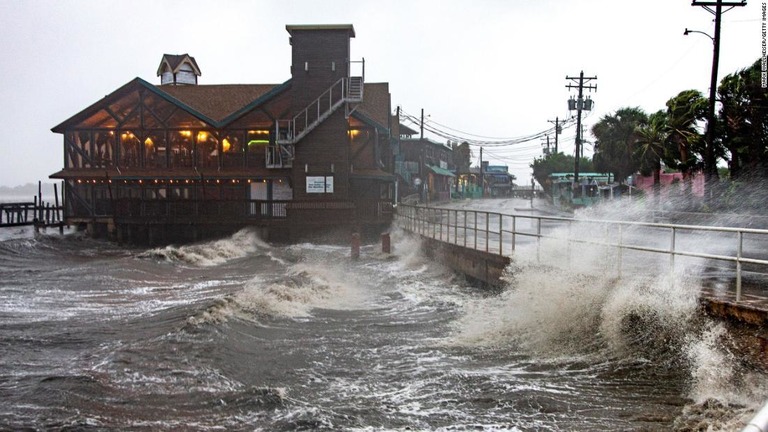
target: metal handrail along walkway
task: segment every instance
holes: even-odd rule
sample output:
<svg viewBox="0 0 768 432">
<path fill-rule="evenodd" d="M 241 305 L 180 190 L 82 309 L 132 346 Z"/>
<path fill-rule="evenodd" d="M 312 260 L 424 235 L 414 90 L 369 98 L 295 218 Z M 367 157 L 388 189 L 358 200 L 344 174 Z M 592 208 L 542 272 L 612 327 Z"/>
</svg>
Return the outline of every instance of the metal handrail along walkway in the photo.
<svg viewBox="0 0 768 432">
<path fill-rule="evenodd" d="M 567 240 L 567 255 L 569 260 L 575 245 L 584 245 L 615 248 L 617 253 L 616 260 L 619 277 L 626 264 L 623 257 L 629 250 L 668 256 L 670 271 L 674 271 L 676 257 L 698 258 L 728 264 L 727 271 L 732 273 L 736 281 L 735 298 L 738 303 L 742 298 L 742 277 L 745 272 L 744 266 L 749 265 L 751 271 L 768 274 L 768 260 L 758 254 L 768 250 L 768 230 L 743 228 L 685 225 L 609 220 L 586 220 L 560 217 L 512 214 L 482 211 L 417 206 L 400 204 L 397 208 L 397 222 L 403 229 L 437 240 L 500 255 L 512 255 L 521 243 L 535 242 L 537 259 L 541 261 L 542 242 L 546 239 L 556 239 Z"/>
</svg>

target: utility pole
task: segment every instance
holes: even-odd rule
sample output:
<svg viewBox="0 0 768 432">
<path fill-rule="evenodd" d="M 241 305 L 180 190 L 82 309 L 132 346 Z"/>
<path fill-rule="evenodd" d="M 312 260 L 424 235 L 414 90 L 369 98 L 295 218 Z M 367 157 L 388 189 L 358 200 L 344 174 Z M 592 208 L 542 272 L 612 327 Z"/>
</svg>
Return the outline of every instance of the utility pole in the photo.
<svg viewBox="0 0 768 432">
<path fill-rule="evenodd" d="M 549 135 L 546 135 L 545 140 L 546 138 L 546 143 L 542 142 L 542 146 L 546 145 L 546 149 L 544 150 L 544 154 L 546 155 L 550 155 L 550 142 Z"/>
<path fill-rule="evenodd" d="M 424 138 L 424 110 L 422 107 L 421 112 L 420 131 L 420 140 L 423 140 Z"/>
<path fill-rule="evenodd" d="M 735 2 L 730 2 L 721 0 L 711 1 L 697 1 L 693 0 L 691 6 L 701 6 L 715 16 L 715 28 L 713 40 L 714 45 L 709 97 L 709 109 L 707 122 L 705 156 L 704 158 L 705 176 L 705 180 L 708 186 L 711 181 L 718 181 L 718 174 L 714 152 L 715 124 L 715 112 L 720 43 L 722 14 L 738 6 L 746 6 L 746 0 Z M 723 7 L 728 8 L 723 11 Z"/>
<path fill-rule="evenodd" d="M 574 180 L 575 184 L 579 182 L 579 165 L 580 161 L 582 136 L 581 127 L 581 116 L 582 110 L 591 110 L 592 100 L 588 98 L 585 102 L 583 95 L 583 90 L 586 89 L 591 91 L 597 89 L 597 85 L 585 85 L 585 83 L 597 79 L 597 77 L 584 77 L 583 70 L 578 77 L 574 77 L 566 76 L 566 79 L 579 84 L 567 84 L 565 88 L 572 89 L 578 89 L 578 95 L 577 100 L 569 99 L 569 109 L 577 109 L 577 133 L 575 143 L 575 153 Z"/>
<path fill-rule="evenodd" d="M 483 149 L 484 148 L 480 147 L 480 178 L 481 194 L 481 198 L 484 198 L 484 179 L 483 158 Z"/>
<path fill-rule="evenodd" d="M 554 153 L 557 154 L 558 152 L 558 136 L 562 131 L 562 125 L 565 124 L 566 120 L 563 120 L 561 123 L 558 116 L 554 121 L 550 120 L 547 122 L 554 123 L 555 127 Z"/>
</svg>

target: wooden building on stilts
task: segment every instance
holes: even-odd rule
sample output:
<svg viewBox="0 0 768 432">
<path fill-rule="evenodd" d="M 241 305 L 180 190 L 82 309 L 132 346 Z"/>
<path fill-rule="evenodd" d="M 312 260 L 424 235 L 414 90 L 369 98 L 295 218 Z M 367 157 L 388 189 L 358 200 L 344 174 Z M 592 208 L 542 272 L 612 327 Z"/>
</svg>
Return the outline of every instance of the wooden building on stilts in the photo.
<svg viewBox="0 0 768 432">
<path fill-rule="evenodd" d="M 126 242 L 153 244 L 194 241 L 228 234 L 247 226 L 257 226 L 268 240 L 290 240 L 321 235 L 345 241 L 352 232 L 379 232 L 391 223 L 394 186 L 393 150 L 396 144 L 388 83 L 365 83 L 364 62 L 350 60 L 350 41 L 355 35 L 353 25 L 287 25 L 292 51 L 291 78 L 280 84 L 199 84 L 200 67 L 190 55 L 164 55 L 157 71 L 161 84 L 157 86 L 137 77 L 52 129 L 63 135 L 64 168 L 50 177 L 65 181 L 65 216 L 67 223 L 86 227 L 92 234 Z"/>
</svg>

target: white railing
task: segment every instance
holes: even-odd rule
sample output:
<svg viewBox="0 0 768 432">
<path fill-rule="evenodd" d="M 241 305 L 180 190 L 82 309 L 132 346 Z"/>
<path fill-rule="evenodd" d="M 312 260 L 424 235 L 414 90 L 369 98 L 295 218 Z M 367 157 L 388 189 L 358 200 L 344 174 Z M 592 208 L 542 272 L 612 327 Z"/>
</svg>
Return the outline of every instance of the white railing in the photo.
<svg viewBox="0 0 768 432">
<path fill-rule="evenodd" d="M 403 229 L 441 241 L 500 255 L 511 255 L 522 242 L 535 242 L 537 260 L 541 261 L 542 240 L 547 239 L 565 239 L 568 259 L 571 255 L 574 244 L 615 248 L 617 269 L 620 277 L 626 250 L 668 255 L 670 271 L 674 271 L 676 257 L 690 257 L 729 263 L 734 266 L 736 301 L 741 301 L 743 265 L 750 265 L 768 274 L 768 230 L 758 229 L 667 224 L 608 220 L 585 220 L 559 217 L 511 214 L 481 211 L 428 207 L 400 204 L 397 208 L 396 222 Z M 748 239 L 752 247 L 748 255 L 745 249 L 745 243 Z"/>
<path fill-rule="evenodd" d="M 294 144 L 298 141 L 345 102 L 362 102 L 364 89 L 365 70 L 364 59 L 358 62 L 350 61 L 350 67 L 354 64 L 361 64 L 362 71 L 360 76 L 353 76 L 341 78 L 337 81 L 304 109 L 289 120 L 280 120 L 276 122 L 276 135 L 278 144 Z"/>
<path fill-rule="evenodd" d="M 312 102 L 302 111 L 289 120 L 283 120 L 276 122 L 278 142 L 295 143 L 311 130 L 313 126 L 321 121 L 345 101 L 346 95 L 347 78 L 341 78 Z"/>
<path fill-rule="evenodd" d="M 754 417 L 750 421 L 746 427 L 742 429 L 742 432 L 768 432 L 768 403 L 767 401 L 760 411 L 758 411 Z"/>
</svg>

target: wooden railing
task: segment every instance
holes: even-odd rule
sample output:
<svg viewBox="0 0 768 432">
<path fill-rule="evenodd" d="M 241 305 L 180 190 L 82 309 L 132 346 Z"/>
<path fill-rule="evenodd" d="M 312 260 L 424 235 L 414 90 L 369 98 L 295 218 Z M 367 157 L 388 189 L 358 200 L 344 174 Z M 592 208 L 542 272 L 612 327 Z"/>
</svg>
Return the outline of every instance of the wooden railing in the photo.
<svg viewBox="0 0 768 432">
<path fill-rule="evenodd" d="M 164 218 L 170 222 L 189 220 L 198 220 L 206 218 L 226 220 L 278 219 L 287 217 L 286 206 L 290 201 L 236 200 L 152 200 L 130 199 L 117 199 L 115 203 L 116 211 L 114 216 L 118 219 Z"/>
<path fill-rule="evenodd" d="M 39 205 L 37 202 L 19 202 L 15 203 L 0 203 L 0 227 L 31 226 L 29 225 L 44 226 L 49 226 L 60 225 L 63 220 L 63 208 L 50 203 L 43 203 Z"/>
<path fill-rule="evenodd" d="M 385 223 L 391 221 L 393 216 L 392 204 L 389 200 L 327 201 L 310 201 L 220 200 L 146 200 L 125 198 L 114 201 L 115 219 L 125 221 L 144 219 L 161 220 L 171 223 L 189 221 L 219 220 L 228 222 L 290 219 L 292 223 L 303 224 L 332 224 L 357 222 L 364 223 Z M 103 205 L 109 205 L 110 201 L 105 201 Z"/>
</svg>

